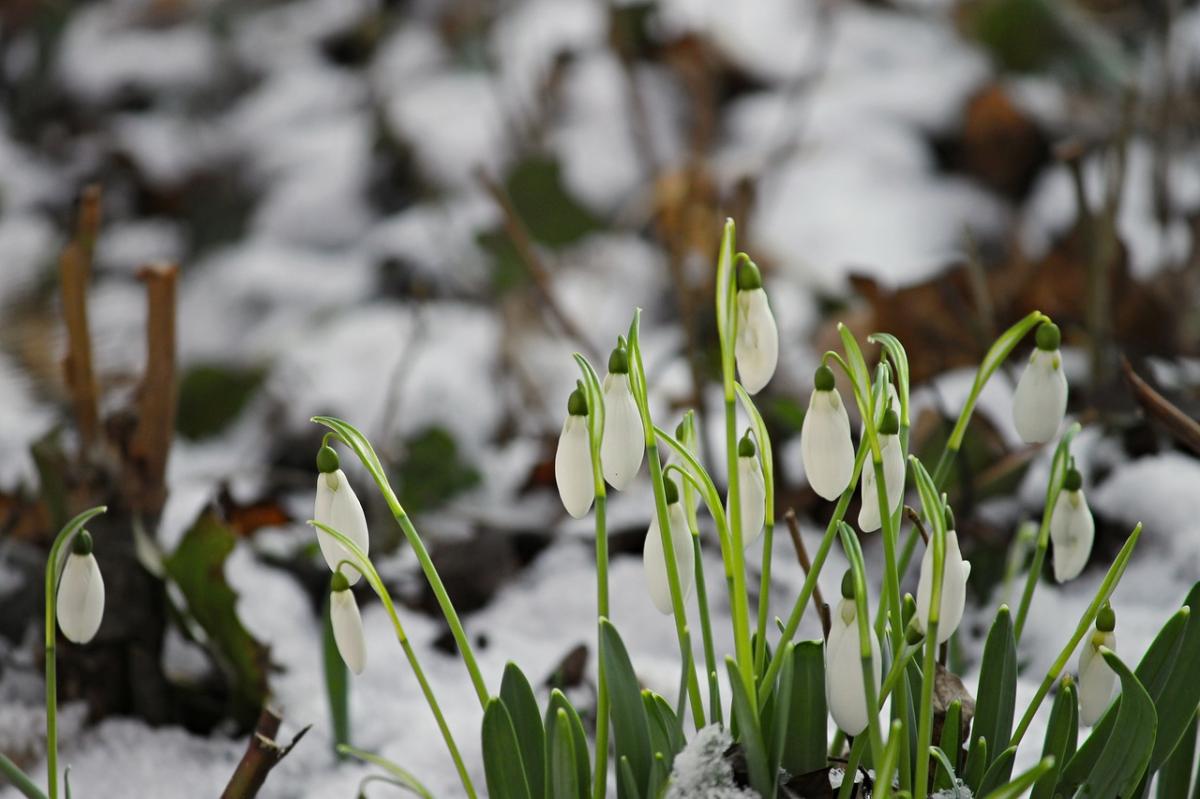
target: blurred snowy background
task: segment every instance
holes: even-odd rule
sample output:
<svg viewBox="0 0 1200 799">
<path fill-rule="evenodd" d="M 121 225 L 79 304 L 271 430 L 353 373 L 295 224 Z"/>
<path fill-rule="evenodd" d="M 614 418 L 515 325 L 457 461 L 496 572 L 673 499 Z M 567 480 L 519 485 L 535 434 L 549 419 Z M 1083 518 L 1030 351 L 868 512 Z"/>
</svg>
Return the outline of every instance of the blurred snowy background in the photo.
<svg viewBox="0 0 1200 799">
<path fill-rule="evenodd" d="M 41 775 L 44 717 L 38 636 L 40 563 L 53 530 L 45 505 L 58 464 L 34 451 L 74 452 L 75 434 L 61 367 L 65 345 L 56 269 L 83 185 L 101 184 L 104 211 L 87 298 L 104 416 L 120 417 L 145 366 L 146 293 L 134 275 L 145 262 L 177 261 L 179 409 L 163 511 L 150 525 L 159 549 L 171 554 L 207 509 L 238 539 L 224 567 L 246 633 L 270 648 L 253 683 L 285 712 L 285 733 L 315 726 L 266 783 L 267 797 L 352 797 L 366 768 L 333 760 L 321 656 L 320 602 L 327 577 L 308 528 L 319 433 L 307 419 L 324 412 L 350 419 L 373 439 L 446 578 L 493 685 L 512 658 L 536 681 L 564 669 L 584 707 L 593 673 L 567 656 L 595 639 L 591 522 L 572 523 L 560 509 L 549 469 L 579 349 L 600 365 L 639 304 L 656 416 L 669 429 L 687 407 L 716 408 L 711 282 L 718 235 L 727 215 L 763 271 L 782 335 L 781 367 L 762 399 L 775 438 L 782 508 L 795 507 L 811 546 L 830 510 L 806 488 L 795 445 L 814 367 L 836 321 L 897 334 L 908 344 L 917 390 L 914 447 L 934 458 L 970 384 L 973 365 L 999 330 L 1036 307 L 1064 327 L 1074 416 L 1087 423 L 1075 449 L 1099 525 L 1091 567 L 1073 585 L 1040 587 L 1023 647 L 1022 700 L 1029 697 L 1134 521 L 1146 522 L 1144 540 L 1116 597 L 1119 648 L 1134 661 L 1200 572 L 1200 464 L 1174 431 L 1145 417 L 1119 372 L 1119 354 L 1193 418 L 1200 414 L 1200 148 L 1200 14 L 1189 1 L 944 0 L 616 0 L 241 0 L 7 0 L 0 13 L 0 752 Z M 231 692 L 219 659 L 163 621 L 155 663 L 169 696 L 149 710 L 120 681 L 64 686 L 63 755 L 79 797 L 216 795 L 245 747 L 234 714 L 204 698 Z M 1049 454 L 1021 447 L 1009 415 L 1015 369 L 1006 369 L 986 390 L 952 494 L 975 588 L 956 661 L 972 686 L 975 650 L 996 606 L 1010 596 L 1002 575 L 1018 523 L 1040 515 Z M 456 779 L 381 607 L 363 595 L 370 663 L 351 688 L 352 741 L 412 768 L 438 795 L 456 796 Z M 342 458 L 373 521 L 372 546 L 469 763 L 479 769 L 478 706 L 412 555 L 362 471 Z M 652 502 L 644 479 L 610 501 L 614 615 L 645 685 L 672 696 L 678 678 L 673 627 L 649 608 L 639 556 Z M 786 615 L 803 576 L 781 528 L 771 589 L 773 613 Z M 723 592 L 714 590 L 719 649 L 729 645 Z M 834 556 L 821 582 L 832 593 L 844 565 Z"/>
</svg>

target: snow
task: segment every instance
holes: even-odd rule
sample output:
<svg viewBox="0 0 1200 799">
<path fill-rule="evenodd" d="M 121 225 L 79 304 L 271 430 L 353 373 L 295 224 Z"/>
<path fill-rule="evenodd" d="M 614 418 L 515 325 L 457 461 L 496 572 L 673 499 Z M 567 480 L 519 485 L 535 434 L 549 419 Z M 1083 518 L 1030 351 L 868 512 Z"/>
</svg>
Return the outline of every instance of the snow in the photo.
<svg viewBox="0 0 1200 799">
<path fill-rule="evenodd" d="M 713 724 L 699 730 L 682 751 L 678 753 L 672 766 L 671 783 L 667 791 L 667 799 L 753 799 L 759 795 L 750 789 L 739 789 L 734 784 L 731 765 L 723 758 L 723 754 L 732 742 L 730 735 L 722 725 Z"/>
</svg>

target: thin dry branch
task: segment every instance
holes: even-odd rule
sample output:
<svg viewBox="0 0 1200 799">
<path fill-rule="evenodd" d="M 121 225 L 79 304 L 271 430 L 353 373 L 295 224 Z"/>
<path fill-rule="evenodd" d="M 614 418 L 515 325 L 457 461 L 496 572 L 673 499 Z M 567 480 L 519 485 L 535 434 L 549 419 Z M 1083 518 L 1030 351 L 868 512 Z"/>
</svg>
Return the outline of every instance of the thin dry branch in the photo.
<svg viewBox="0 0 1200 799">
<path fill-rule="evenodd" d="M 1124 376 L 1131 388 L 1135 398 L 1144 411 L 1164 425 L 1169 433 L 1177 440 L 1200 456 L 1200 423 L 1190 418 L 1173 403 L 1153 388 L 1135 372 L 1127 358 L 1122 357 L 1121 364 Z"/>
<path fill-rule="evenodd" d="M 176 405 L 176 297 L 177 267 L 169 263 L 142 267 L 137 276 L 146 284 L 148 305 L 147 328 L 147 363 L 138 394 L 138 422 L 131 445 L 131 457 L 138 474 L 139 489 L 136 496 L 130 498 L 132 506 L 145 511 L 158 511 L 165 498 L 165 470 L 175 423 Z"/>
<path fill-rule="evenodd" d="M 64 248 L 59 260 L 60 282 L 62 297 L 62 308 L 67 334 L 67 352 L 63 364 L 66 386 L 71 399 L 84 451 L 90 450 L 96 442 L 99 429 L 97 387 L 92 360 L 92 349 L 87 308 L 87 259 L 80 245 L 73 241 Z"/>
<path fill-rule="evenodd" d="M 811 571 L 811 562 L 800 533 L 798 522 L 794 509 L 789 508 L 784 515 L 792 542 L 799 562 L 806 575 Z M 831 621 L 830 608 L 824 600 L 819 584 L 814 584 L 813 602 L 822 626 L 824 637 L 827 639 L 831 629 Z"/>
<path fill-rule="evenodd" d="M 249 799 L 256 796 L 263 785 L 269 773 L 297 744 L 312 726 L 304 727 L 286 746 L 281 746 L 276 740 L 282 720 L 281 714 L 267 706 L 262 711 L 246 750 L 222 794 L 220 799 Z"/>
<path fill-rule="evenodd" d="M 75 241 L 79 246 L 84 256 L 84 263 L 83 267 L 85 278 L 89 277 L 101 220 L 101 210 L 102 190 L 100 184 L 90 184 L 83 189 L 80 196 Z"/>
</svg>

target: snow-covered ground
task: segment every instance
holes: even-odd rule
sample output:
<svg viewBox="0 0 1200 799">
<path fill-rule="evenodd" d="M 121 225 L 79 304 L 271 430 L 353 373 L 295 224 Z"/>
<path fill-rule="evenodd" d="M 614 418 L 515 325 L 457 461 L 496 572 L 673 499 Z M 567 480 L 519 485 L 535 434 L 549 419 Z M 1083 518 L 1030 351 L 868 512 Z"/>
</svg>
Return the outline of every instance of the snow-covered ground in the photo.
<svg viewBox="0 0 1200 799">
<path fill-rule="evenodd" d="M 494 688 L 507 660 L 516 660 L 536 685 L 576 643 L 594 644 L 595 614 L 590 522 L 562 521 L 553 492 L 518 493 L 560 420 L 577 372 L 570 355 L 579 345 L 529 319 L 528 308 L 492 299 L 489 259 L 476 237 L 499 224 L 499 212 L 471 176 L 478 165 L 497 173 L 520 157 L 515 122 L 529 115 L 550 69 L 561 68 L 565 99 L 548 124 L 542 145 L 560 162 L 565 189 L 601 219 L 634 220 L 554 251 L 550 290 L 595 347 L 610 346 L 640 304 L 655 414 L 672 425 L 691 384 L 668 290 L 667 257 L 639 231 L 652 193 L 629 110 L 625 71 L 608 45 L 603 5 L 587 0 L 527 0 L 513 5 L 471 53 L 451 51 L 433 23 L 433 3 L 417 3 L 411 19 L 387 27 L 366 65 L 347 66 L 325 56 L 324 42 L 374 17 L 369 0 L 299 0 L 239 7 L 228 30 L 199 22 L 216 0 L 196 0 L 192 15 L 148 25 L 149 0 L 99 0 L 72 13 L 54 62 L 53 76 L 74 104 L 97 111 L 98 124 L 50 152 L 21 140 L 0 108 L 0 310 L 14 313 L 52 274 L 65 212 L 79 183 L 119 156 L 152 188 L 166 193 L 203 173 L 233 171 L 253 199 L 239 235 L 203 250 L 180 218 L 131 212 L 134 197 L 115 196 L 99 242 L 91 310 L 100 374 L 135 375 L 143 361 L 144 307 L 133 272 L 146 259 L 184 258 L 179 297 L 179 356 L 182 367 L 213 362 L 268 369 L 264 390 L 229 431 L 205 442 L 177 442 L 170 463 L 171 496 L 158 536 L 169 548 L 223 482 L 252 496 L 266 473 L 270 436 L 304 431 L 313 413 L 331 412 L 357 423 L 381 446 L 436 424 L 450 430 L 483 482 L 431 519 L 438 534 L 461 532 L 478 520 L 557 525 L 555 542 L 485 608 L 466 617 L 468 634 L 487 636 L 480 667 Z M 703 35 L 759 87 L 734 101 L 721 121 L 712 166 L 724 189 L 772 164 L 741 234 L 774 266 L 767 279 L 784 339 L 777 384 L 805 393 L 816 358 L 817 296 L 845 296 L 852 270 L 894 287 L 929 278 L 961 252 L 964 228 L 998 237 L 1018 219 L 1022 242 L 1034 256 L 1070 223 L 1073 205 L 1065 172 L 1048 168 L 1021 209 L 964 177 L 940 171 L 927 139 L 958 126 L 965 101 L 994 74 L 984 53 L 956 33 L 950 11 L 932 6 L 906 10 L 786 0 L 731 5 L 717 0 L 663 0 L 656 15 L 659 36 Z M 1075 448 L 1094 510 L 1106 520 L 1147 528 L 1115 600 L 1119 651 L 1133 663 L 1200 573 L 1200 461 L 1171 452 L 1130 460 L 1114 442 L 1086 429 Z M 288 734 L 311 722 L 314 729 L 270 777 L 264 796 L 350 798 L 367 767 L 332 761 L 317 621 L 297 580 L 257 558 L 254 547 L 290 549 L 312 533 L 299 524 L 265 532 L 235 551 L 228 568 L 245 623 L 285 668 L 271 682 Z M 80 797 L 215 795 L 225 783 L 245 742 L 114 719 L 87 727 L 79 707 L 64 709 L 62 752 Z M 364 607 L 369 665 L 352 686 L 353 742 L 409 766 L 439 797 L 459 795 L 455 774 L 381 606 Z M 673 624 L 650 609 L 638 558 L 620 557 L 611 565 L 613 616 L 646 686 L 672 697 L 679 678 Z M 29 445 L 59 422 L 19 357 L 21 338 L 0 354 L 0 490 L 35 486 Z M 1023 708 L 1104 574 L 1096 560 L 1078 581 L 1039 587 L 1022 644 L 1018 708 Z M 403 620 L 477 783 L 482 784 L 478 704 L 461 663 L 432 646 L 440 625 L 402 607 Z M 1144 277 L 1191 246 L 1182 223 L 1160 232 L 1154 217 L 1148 150 L 1140 142 L 1131 150 L 1129 195 L 1118 226 L 1131 246 L 1133 273 Z M 634 69 L 653 149 L 664 168 L 684 165 L 688 132 L 681 81 L 657 66 Z M 16 667 L 0 677 L 0 748 L 35 752 L 41 732 L 40 681 Z M 380 129 L 404 143 L 427 192 L 391 212 L 370 201 Z M 1014 499 L 993 509 L 1010 526 L 1039 515 L 1050 453 L 1041 454 Z M 772 615 L 786 615 L 804 577 L 781 533 L 770 590 Z M 1053 132 L 1067 126 L 1051 83 L 1029 77 L 1011 88 Z M 646 525 L 652 505 L 644 476 L 610 504 L 613 528 Z M 1011 372 L 989 384 L 978 409 L 1012 443 Z M 381 293 L 381 264 L 398 259 L 434 296 L 419 303 Z M 728 610 L 714 545 L 706 559 L 718 651 L 731 651 Z M 1200 162 L 1182 158 L 1170 176 L 1180 208 L 1200 207 Z M 1181 18 L 1174 53 L 1183 68 L 1200 54 L 1200 12 Z M 968 611 L 963 642 L 975 653 L 1002 595 Z M 971 379 L 958 371 L 938 379 L 941 402 L 956 409 Z M 415 580 L 416 563 L 406 551 L 380 564 L 387 576 Z M 31 68 L 32 38 L 2 65 L 12 78 Z M 1017 768 L 1037 758 L 1044 712 L 1029 731 Z M 828 597 L 835 593 L 845 563 L 834 552 L 821 579 Z M 186 646 L 171 645 L 169 669 L 189 669 Z M 14 587 L 0 548 L 0 602 Z M 130 90 L 148 99 L 147 108 L 115 108 Z M 311 498 L 297 491 L 287 502 L 304 518 Z M 794 442 L 775 443 L 800 476 Z M 362 496 L 369 488 L 357 464 L 346 467 Z M 28 667 L 32 645 L 3 654 Z M 803 92 L 794 88 L 820 64 L 820 78 Z M 869 564 L 878 575 L 878 546 L 867 538 Z M 16 336 L 62 335 L 22 326 Z M 803 524 L 811 552 L 821 532 Z M 800 635 L 819 634 L 810 616 Z"/>
</svg>

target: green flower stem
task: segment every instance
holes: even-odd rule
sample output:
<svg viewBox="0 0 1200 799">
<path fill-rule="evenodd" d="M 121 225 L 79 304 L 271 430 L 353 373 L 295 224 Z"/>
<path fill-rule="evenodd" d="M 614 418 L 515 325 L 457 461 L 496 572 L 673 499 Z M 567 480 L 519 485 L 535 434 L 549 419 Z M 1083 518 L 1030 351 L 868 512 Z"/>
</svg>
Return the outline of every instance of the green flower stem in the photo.
<svg viewBox="0 0 1200 799">
<path fill-rule="evenodd" d="M 763 549 L 761 563 L 759 597 L 756 633 L 758 645 L 755 655 L 754 667 L 756 676 L 761 676 L 766 663 L 767 640 L 766 636 L 770 605 L 770 585 L 772 561 L 774 522 L 769 516 L 764 526 L 762 543 Z"/>
<path fill-rule="evenodd" d="M 1142 524 L 1138 523 L 1114 560 L 1091 603 L 1081 618 L 1073 635 L 1051 666 L 1008 743 L 1008 747 L 1016 746 L 1020 743 L 1039 707 L 1055 681 L 1061 674 L 1079 643 L 1090 630 L 1099 611 L 1108 600 L 1122 577 L 1142 532 Z"/>
<path fill-rule="evenodd" d="M 772 446 L 766 424 L 751 397 L 740 384 L 734 383 L 735 392 L 751 421 L 757 446 L 756 451 L 764 481 L 764 499 L 765 509 L 758 612 L 757 621 L 757 636 L 758 646 L 755 652 L 754 672 L 756 677 L 761 676 L 764 667 L 767 644 L 766 635 L 770 601 L 770 583 L 773 548 L 773 535 L 775 523 L 775 508 Z"/>
<path fill-rule="evenodd" d="M 860 735 L 852 743 L 846 765 L 842 782 L 837 795 L 837 799 L 850 799 L 854 792 L 857 773 L 867 741 L 867 736 Z"/>
<path fill-rule="evenodd" d="M 344 444 L 354 451 L 374 480 L 394 518 L 401 528 L 420 565 L 428 583 L 449 626 L 478 697 L 481 707 L 486 707 L 489 694 L 469 640 L 437 570 L 420 536 L 394 492 L 378 457 L 364 435 L 350 424 L 332 417 L 316 416 L 312 421 L 330 428 Z"/>
<path fill-rule="evenodd" d="M 821 542 L 815 553 L 809 570 L 782 632 L 774 653 L 760 681 L 764 691 L 760 692 L 759 709 L 763 709 L 770 694 L 769 686 L 773 685 L 783 664 L 785 646 L 793 639 L 815 587 L 820 573 L 834 541 L 838 534 L 838 528 L 856 489 L 867 454 L 867 444 L 862 440 L 858 449 L 850 483 L 839 499 Z"/>
<path fill-rule="evenodd" d="M 352 562 L 381 600 L 392 622 L 395 633 L 437 724 L 448 749 L 467 796 L 474 799 L 476 793 L 458 748 L 430 685 L 400 621 L 391 596 L 371 561 L 353 541 L 339 531 L 319 522 L 309 520 L 309 524 L 337 540 L 352 555 Z"/>
<path fill-rule="evenodd" d="M 1036 542 L 1033 560 L 1030 567 L 1015 622 L 1014 631 L 1015 639 L 1019 643 L 1035 589 L 1040 578 L 1049 542 L 1050 525 L 1054 508 L 1061 490 L 1070 459 L 1069 448 L 1072 441 L 1081 429 L 1079 423 L 1073 423 L 1063 435 L 1053 457 L 1050 478 L 1048 482 L 1043 514 Z"/>
<path fill-rule="evenodd" d="M 838 527 L 841 541 L 851 568 L 855 589 L 856 620 L 860 644 L 860 654 L 866 707 L 873 710 L 879 707 L 878 691 L 874 684 L 874 651 L 874 633 L 870 622 L 865 565 L 860 544 L 852 528 L 842 521 Z M 868 713 L 868 729 L 873 758 L 876 763 L 881 762 L 885 750 L 877 711 Z"/>
<path fill-rule="evenodd" d="M 46 797 L 20 768 L 2 753 L 0 753 L 0 773 L 21 793 L 28 799 L 46 799 Z"/>
<path fill-rule="evenodd" d="M 47 792 L 50 799 L 57 799 L 58 789 L 57 756 L 58 752 L 57 719 L 56 634 L 56 611 L 57 589 L 62 569 L 65 565 L 62 552 L 89 520 L 107 511 L 106 506 L 97 506 L 80 513 L 72 519 L 60 530 L 51 547 L 45 568 L 44 605 L 45 681 L 47 720 Z"/>
<path fill-rule="evenodd" d="M 932 739 L 933 689 L 936 677 L 937 635 L 945 567 L 946 515 L 944 503 L 931 478 L 916 457 L 912 456 L 909 461 L 922 501 L 923 514 L 930 524 L 930 543 L 932 549 L 933 573 L 928 612 L 928 623 L 925 635 L 917 740 L 915 750 L 918 754 L 913 781 L 914 796 L 924 797 L 928 792 L 930 760 L 928 754 Z"/>
<path fill-rule="evenodd" d="M 672 537 L 665 491 L 663 470 L 658 451 L 655 428 L 650 415 L 645 379 L 645 372 L 639 343 L 640 309 L 636 309 L 628 338 L 631 386 L 640 414 L 645 435 L 646 451 L 655 504 L 656 515 L 663 547 L 673 614 L 682 662 L 686 666 L 688 693 L 697 729 L 703 727 L 705 716 L 698 683 L 692 663 L 688 634 L 686 628 L 686 616 Z"/>
<path fill-rule="evenodd" d="M 889 799 L 892 795 L 893 774 L 896 770 L 900 756 L 900 744 L 906 737 L 903 733 L 903 723 L 898 719 L 893 721 L 889 733 L 888 743 L 883 754 L 882 763 L 877 767 L 876 774 L 874 799 Z"/>
</svg>

